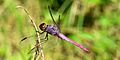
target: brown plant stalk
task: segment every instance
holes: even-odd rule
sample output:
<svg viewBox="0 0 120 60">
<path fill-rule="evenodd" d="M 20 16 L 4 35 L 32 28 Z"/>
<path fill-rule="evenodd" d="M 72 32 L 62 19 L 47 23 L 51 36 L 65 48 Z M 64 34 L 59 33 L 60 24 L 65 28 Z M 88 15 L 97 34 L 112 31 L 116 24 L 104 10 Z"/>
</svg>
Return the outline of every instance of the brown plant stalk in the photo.
<svg viewBox="0 0 120 60">
<path fill-rule="evenodd" d="M 21 6 L 17 6 L 17 8 L 21 8 L 24 9 L 24 10 L 27 14 L 31 22 L 33 27 L 34 27 L 34 29 L 36 32 L 36 42 L 35 47 L 31 49 L 32 52 L 33 49 L 37 49 L 35 51 L 35 55 L 34 60 L 36 60 L 38 55 L 39 55 L 40 52 L 41 54 L 41 60 L 44 60 L 44 54 L 42 49 L 42 45 L 40 39 L 40 34 L 38 29 L 34 21 L 28 12 L 26 8 L 25 10 L 25 8 Z"/>
</svg>

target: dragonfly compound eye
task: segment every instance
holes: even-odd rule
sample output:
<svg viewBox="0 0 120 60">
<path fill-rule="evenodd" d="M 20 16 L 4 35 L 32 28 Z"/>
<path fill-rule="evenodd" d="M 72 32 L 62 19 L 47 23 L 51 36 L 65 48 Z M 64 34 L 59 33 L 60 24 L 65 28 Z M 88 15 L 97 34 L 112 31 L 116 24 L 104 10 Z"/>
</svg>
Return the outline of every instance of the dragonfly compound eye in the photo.
<svg viewBox="0 0 120 60">
<path fill-rule="evenodd" d="M 43 23 L 39 25 L 39 27 L 42 31 L 46 31 L 45 30 L 47 26 L 45 23 Z"/>
</svg>

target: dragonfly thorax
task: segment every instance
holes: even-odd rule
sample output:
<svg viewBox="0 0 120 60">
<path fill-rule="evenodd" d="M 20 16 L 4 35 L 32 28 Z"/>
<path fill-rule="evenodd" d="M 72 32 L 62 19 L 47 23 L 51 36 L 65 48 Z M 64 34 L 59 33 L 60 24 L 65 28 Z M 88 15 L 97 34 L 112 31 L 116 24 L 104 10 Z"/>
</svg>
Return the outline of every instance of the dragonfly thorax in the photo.
<svg viewBox="0 0 120 60">
<path fill-rule="evenodd" d="M 43 31 L 48 33 L 52 35 L 56 35 L 60 33 L 60 32 L 57 26 L 53 24 L 54 25 L 46 25 L 45 23 L 41 23 L 39 26 L 39 28 Z"/>
<path fill-rule="evenodd" d="M 54 25 L 47 25 L 46 32 L 52 35 L 58 35 L 60 32 L 57 26 L 53 24 Z"/>
</svg>

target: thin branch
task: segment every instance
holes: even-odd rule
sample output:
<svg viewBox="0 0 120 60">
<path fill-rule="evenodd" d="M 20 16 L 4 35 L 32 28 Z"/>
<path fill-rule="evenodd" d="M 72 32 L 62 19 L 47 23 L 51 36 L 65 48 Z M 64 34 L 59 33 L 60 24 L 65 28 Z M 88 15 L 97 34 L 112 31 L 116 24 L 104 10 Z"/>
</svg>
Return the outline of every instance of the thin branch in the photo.
<svg viewBox="0 0 120 60">
<path fill-rule="evenodd" d="M 21 8 L 24 9 L 24 10 L 27 14 L 30 19 L 31 22 L 36 32 L 36 37 L 37 37 L 36 41 L 36 45 L 37 45 L 41 46 L 39 47 L 42 48 L 42 47 L 40 40 L 40 35 L 37 27 L 34 21 L 28 12 L 26 8 L 25 10 L 25 8 L 21 6 L 17 6 L 17 8 Z M 36 52 L 35 50 L 36 53 L 35 54 L 35 58 L 34 59 L 36 60 L 37 56 L 36 58 L 36 55 L 40 54 L 39 53 L 38 48 L 39 50 L 38 46 L 34 46 L 36 47 Z M 44 54 L 42 49 L 41 50 L 40 48 L 41 56 L 42 56 L 41 60 L 44 60 Z M 36 54 L 37 52 L 38 54 Z"/>
</svg>

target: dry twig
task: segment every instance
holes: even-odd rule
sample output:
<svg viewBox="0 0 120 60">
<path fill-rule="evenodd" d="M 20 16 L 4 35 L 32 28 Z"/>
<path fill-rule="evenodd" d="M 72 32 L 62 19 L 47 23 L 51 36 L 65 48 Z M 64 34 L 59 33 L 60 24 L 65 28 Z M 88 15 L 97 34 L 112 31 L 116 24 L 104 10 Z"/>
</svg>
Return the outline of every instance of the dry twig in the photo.
<svg viewBox="0 0 120 60">
<path fill-rule="evenodd" d="M 39 54 L 40 53 L 41 53 L 41 57 L 42 55 L 41 60 L 44 60 L 44 54 L 42 48 L 41 50 L 42 46 L 40 40 L 40 36 L 39 31 L 34 21 L 28 12 L 26 8 L 25 10 L 25 8 L 21 6 L 17 6 L 17 8 L 21 8 L 24 9 L 24 10 L 27 14 L 30 19 L 31 22 L 36 32 L 36 43 L 35 47 L 30 50 L 37 49 L 35 51 L 35 55 L 34 60 L 36 60 Z"/>
</svg>

